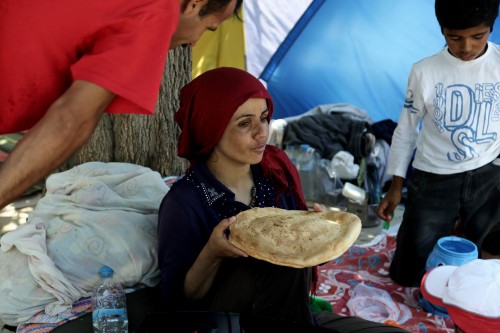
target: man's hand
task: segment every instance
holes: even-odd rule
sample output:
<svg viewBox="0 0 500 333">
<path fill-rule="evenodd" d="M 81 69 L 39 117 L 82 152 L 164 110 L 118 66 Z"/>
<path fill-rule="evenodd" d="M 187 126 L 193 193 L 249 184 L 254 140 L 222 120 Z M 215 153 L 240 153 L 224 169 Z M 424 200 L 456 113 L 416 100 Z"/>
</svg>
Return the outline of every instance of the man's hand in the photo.
<svg viewBox="0 0 500 333">
<path fill-rule="evenodd" d="M 92 134 L 102 114 L 115 95 L 102 87 L 86 81 L 75 81 L 65 93 L 51 105 L 44 117 L 30 130 L 23 137 L 9 156 L 0 167 L 0 210 L 23 194 L 27 190 L 59 166 L 78 150 L 88 139 Z"/>
</svg>

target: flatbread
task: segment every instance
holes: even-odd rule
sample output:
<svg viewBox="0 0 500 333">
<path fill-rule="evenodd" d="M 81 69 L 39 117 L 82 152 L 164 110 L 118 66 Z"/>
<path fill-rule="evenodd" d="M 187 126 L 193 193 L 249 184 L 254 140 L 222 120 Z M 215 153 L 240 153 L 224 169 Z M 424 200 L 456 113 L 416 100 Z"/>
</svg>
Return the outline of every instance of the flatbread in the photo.
<svg viewBox="0 0 500 333">
<path fill-rule="evenodd" d="M 250 256 L 279 265 L 300 268 L 316 266 L 336 258 L 341 255 L 355 242 L 361 231 L 361 221 L 355 214 L 344 212 L 318 212 L 280 209 L 276 208 L 253 208 L 236 215 L 237 221 L 230 226 L 229 242 L 244 251 Z"/>
</svg>

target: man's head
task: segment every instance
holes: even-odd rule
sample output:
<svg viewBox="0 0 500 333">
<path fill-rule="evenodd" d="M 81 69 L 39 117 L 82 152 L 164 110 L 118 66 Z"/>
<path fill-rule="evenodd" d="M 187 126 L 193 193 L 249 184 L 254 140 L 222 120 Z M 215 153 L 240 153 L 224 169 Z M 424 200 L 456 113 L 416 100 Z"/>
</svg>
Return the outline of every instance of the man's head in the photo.
<svg viewBox="0 0 500 333">
<path fill-rule="evenodd" d="M 179 21 L 177 29 L 172 37 L 170 47 L 171 49 L 181 45 L 187 45 L 194 46 L 199 39 L 206 30 L 215 31 L 222 22 L 233 15 L 237 16 L 237 12 L 241 5 L 243 0 L 181 0 L 181 8 Z"/>
<path fill-rule="evenodd" d="M 500 0 L 436 0 L 435 5 L 435 13 L 448 47 L 449 52 L 456 57 L 464 61 L 468 61 L 476 59 L 485 52 L 488 39 L 499 10 L 499 4 Z"/>
</svg>

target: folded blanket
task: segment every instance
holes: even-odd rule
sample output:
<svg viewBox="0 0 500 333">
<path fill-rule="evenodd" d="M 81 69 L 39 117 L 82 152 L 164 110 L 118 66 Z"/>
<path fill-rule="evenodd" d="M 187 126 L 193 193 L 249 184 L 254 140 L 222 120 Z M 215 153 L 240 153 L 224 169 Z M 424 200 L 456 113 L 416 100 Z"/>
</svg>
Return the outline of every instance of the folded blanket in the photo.
<svg viewBox="0 0 500 333">
<path fill-rule="evenodd" d="M 15 326 L 26 321 L 43 309 L 48 315 L 56 315 L 70 308 L 73 303 L 83 297 L 88 297 L 98 279 L 98 271 L 104 264 L 115 270 L 115 276 L 125 287 L 140 283 L 150 286 L 157 285 L 160 277 L 157 265 L 157 245 L 156 236 L 158 207 L 168 188 L 159 173 L 135 164 L 90 162 L 81 165 L 64 172 L 51 175 L 46 181 L 47 193 L 37 204 L 25 224 L 3 236 L 0 240 L 0 317 L 6 324 Z"/>
</svg>

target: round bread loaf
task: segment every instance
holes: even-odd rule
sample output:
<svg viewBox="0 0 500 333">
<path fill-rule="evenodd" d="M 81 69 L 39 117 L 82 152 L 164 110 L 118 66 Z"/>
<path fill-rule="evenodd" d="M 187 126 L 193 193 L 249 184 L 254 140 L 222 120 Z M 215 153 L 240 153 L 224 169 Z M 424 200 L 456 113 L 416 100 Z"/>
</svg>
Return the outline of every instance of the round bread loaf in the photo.
<svg viewBox="0 0 500 333">
<path fill-rule="evenodd" d="M 301 268 L 315 266 L 336 258 L 341 255 L 355 242 L 361 231 L 361 221 L 355 214 L 344 212 L 319 212 L 295 210 L 288 210 L 276 208 L 253 208 L 238 214 L 236 223 L 230 226 L 229 242 L 244 251 L 250 256 L 279 265 Z"/>
</svg>

